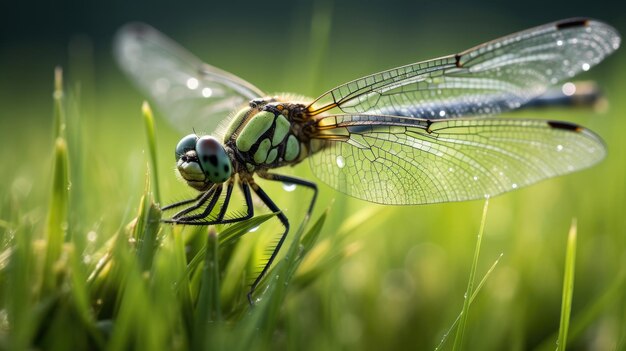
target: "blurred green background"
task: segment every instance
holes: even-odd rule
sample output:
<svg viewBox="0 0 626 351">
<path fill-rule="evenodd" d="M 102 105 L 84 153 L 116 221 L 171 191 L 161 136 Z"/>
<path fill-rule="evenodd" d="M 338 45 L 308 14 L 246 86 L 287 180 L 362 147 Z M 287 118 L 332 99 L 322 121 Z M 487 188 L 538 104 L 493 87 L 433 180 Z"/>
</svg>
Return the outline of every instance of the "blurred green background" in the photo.
<svg viewBox="0 0 626 351">
<path fill-rule="evenodd" d="M 25 229 L 37 233 L 44 225 L 51 183 L 53 133 L 52 106 L 53 70 L 56 65 L 64 67 L 67 92 L 69 138 L 72 177 L 70 225 L 81 250 L 95 250 L 133 217 L 143 190 L 148 156 L 140 109 L 143 98 L 113 64 L 110 42 L 117 28 L 129 21 L 145 21 L 167 34 L 207 62 L 231 72 L 270 92 L 292 92 L 314 97 L 343 82 L 384 69 L 459 51 L 488 40 L 549 21 L 575 16 L 587 16 L 603 20 L 626 34 L 626 4 L 615 1 L 431 2 L 388 1 L 380 2 L 342 1 L 223 2 L 109 1 L 67 1 L 41 3 L 5 2 L 1 10 L 5 18 L 0 24 L 0 214 L 3 248 Z M 491 199 L 477 274 L 481 278 L 501 253 L 503 258 L 472 305 L 466 332 L 466 350 L 554 349 L 554 333 L 558 330 L 566 236 L 573 217 L 578 221 L 578 242 L 570 350 L 609 350 L 626 348 L 626 138 L 622 137 L 626 126 L 626 55 L 622 49 L 579 79 L 597 80 L 608 100 L 607 111 L 552 109 L 524 112 L 525 116 L 567 120 L 585 125 L 603 137 L 609 149 L 608 158 L 596 167 Z M 341 257 L 307 287 L 290 289 L 275 336 L 276 347 L 305 349 L 434 349 L 461 310 L 483 206 L 482 201 L 424 206 L 380 206 L 345 197 L 320 183 L 321 192 L 314 218 L 331 207 L 318 246 L 336 247 Z M 156 111 L 162 199 L 168 203 L 194 194 L 174 177 L 174 148 L 179 136 Z M 262 183 L 297 228 L 306 205 L 301 199 L 310 195 L 302 188 L 288 194 L 278 185 Z M 314 180 L 306 162 L 284 172 Z M 281 226 L 269 222 L 252 235 L 276 234 Z M 13 230 L 9 222 L 16 217 L 22 218 L 19 230 Z M 2 282 L 3 296 L 12 288 Z"/>
</svg>

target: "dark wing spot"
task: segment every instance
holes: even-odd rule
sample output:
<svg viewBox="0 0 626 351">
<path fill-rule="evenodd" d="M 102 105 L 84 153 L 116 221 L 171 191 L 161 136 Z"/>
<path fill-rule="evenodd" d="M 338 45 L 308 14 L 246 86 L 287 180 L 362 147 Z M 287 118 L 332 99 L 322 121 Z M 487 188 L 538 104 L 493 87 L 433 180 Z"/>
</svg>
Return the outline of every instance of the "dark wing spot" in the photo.
<svg viewBox="0 0 626 351">
<path fill-rule="evenodd" d="M 462 56 L 460 54 L 456 54 L 455 57 L 455 63 L 456 67 L 461 68 L 463 66 L 461 62 L 460 61 Z"/>
<path fill-rule="evenodd" d="M 556 28 L 559 30 L 575 27 L 583 27 L 588 25 L 589 20 L 584 18 L 571 18 L 573 19 L 569 19 L 559 22 L 556 23 Z"/>
<path fill-rule="evenodd" d="M 581 132 L 582 131 L 582 127 L 576 124 L 568 122 L 560 121 L 549 121 L 547 122 L 549 126 L 556 129 L 560 129 L 577 132 Z"/>
</svg>

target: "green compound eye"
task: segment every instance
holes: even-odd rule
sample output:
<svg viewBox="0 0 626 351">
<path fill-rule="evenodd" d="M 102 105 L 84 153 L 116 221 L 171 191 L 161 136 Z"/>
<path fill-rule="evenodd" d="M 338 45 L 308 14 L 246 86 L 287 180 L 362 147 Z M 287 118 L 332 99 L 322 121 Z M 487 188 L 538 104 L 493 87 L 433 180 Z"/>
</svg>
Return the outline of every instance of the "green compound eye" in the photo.
<svg viewBox="0 0 626 351">
<path fill-rule="evenodd" d="M 196 143 L 198 139 L 197 135 L 193 134 L 189 134 L 181 139 L 177 145 L 175 150 L 176 156 L 176 160 L 177 160 L 188 151 L 190 150 L 194 150 L 196 146 Z"/>
<path fill-rule="evenodd" d="M 223 146 L 216 138 L 209 136 L 203 136 L 197 140 L 195 147 L 200 165 L 202 168 L 207 178 L 213 183 L 220 183 L 224 182 L 230 178 L 232 172 L 232 168 L 230 160 Z"/>
</svg>

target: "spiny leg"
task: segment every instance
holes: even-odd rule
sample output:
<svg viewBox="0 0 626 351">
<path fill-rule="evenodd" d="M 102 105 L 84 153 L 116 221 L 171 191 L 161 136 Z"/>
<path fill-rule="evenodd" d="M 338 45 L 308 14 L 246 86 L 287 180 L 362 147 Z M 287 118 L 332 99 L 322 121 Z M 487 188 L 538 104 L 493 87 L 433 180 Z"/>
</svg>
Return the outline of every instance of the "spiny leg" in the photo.
<svg viewBox="0 0 626 351">
<path fill-rule="evenodd" d="M 222 192 L 222 185 L 220 184 L 214 187 L 215 191 L 209 203 L 202 213 L 196 214 L 197 215 L 181 216 L 176 215 L 172 218 L 178 221 L 178 220 L 191 221 L 208 217 L 210 215 L 218 201 Z M 186 213 L 184 214 L 191 212 L 185 209 Z"/>
<path fill-rule="evenodd" d="M 240 217 L 225 219 L 221 220 L 220 223 L 223 224 L 233 223 L 243 221 L 252 218 L 254 214 L 254 209 L 250 189 L 249 185 L 245 182 L 241 182 L 240 185 L 242 191 L 244 195 L 247 212 L 244 216 Z"/>
<path fill-rule="evenodd" d="M 219 215 L 218 214 L 218 219 L 211 221 L 207 221 L 191 220 L 181 219 L 173 220 L 172 222 L 177 224 L 192 225 L 200 225 L 204 226 L 208 225 L 225 224 L 240 222 L 248 219 L 252 218 L 254 214 L 254 210 L 249 186 L 247 183 L 241 183 L 240 185 L 246 202 L 247 212 L 244 216 L 240 217 L 224 219 L 219 220 L 220 215 L 224 215 L 227 207 L 230 201 L 230 197 L 229 192 L 232 192 L 232 186 L 229 186 L 230 190 L 227 189 L 226 197 L 223 204 Z"/>
<path fill-rule="evenodd" d="M 198 201 L 204 196 L 206 195 L 206 192 L 203 192 L 199 194 L 194 198 L 173 203 L 169 205 L 162 207 L 161 210 L 164 211 L 179 207 Z"/>
<path fill-rule="evenodd" d="M 174 220 L 182 216 L 199 208 L 206 203 L 207 200 L 213 196 L 216 187 L 214 186 L 207 191 L 203 193 L 202 194 L 199 199 L 195 204 L 188 207 L 176 213 L 172 216 L 173 221 Z"/>
<path fill-rule="evenodd" d="M 263 277 L 264 277 L 277 255 L 289 231 L 289 222 L 286 216 L 270 198 L 255 182 L 251 184 L 253 190 L 271 211 L 277 213 L 277 216 L 285 228 L 285 230 L 282 234 L 271 255 L 261 272 L 256 278 L 251 286 L 250 290 L 247 295 L 250 304 L 253 305 L 252 295 Z"/>
</svg>

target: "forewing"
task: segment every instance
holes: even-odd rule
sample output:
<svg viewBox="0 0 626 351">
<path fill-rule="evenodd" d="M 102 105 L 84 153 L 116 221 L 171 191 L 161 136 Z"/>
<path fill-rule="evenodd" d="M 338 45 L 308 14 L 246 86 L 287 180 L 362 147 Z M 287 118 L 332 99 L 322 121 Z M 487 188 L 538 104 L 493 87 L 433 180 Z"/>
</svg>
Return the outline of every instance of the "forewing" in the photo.
<svg viewBox="0 0 626 351">
<path fill-rule="evenodd" d="M 546 91 L 547 87 L 572 77 L 591 68 L 620 46 L 620 37 L 615 29 L 604 23 L 588 19 L 570 19 L 533 28 L 494 40 L 460 53 L 396 68 L 361 78 L 339 86 L 322 95 L 309 106 L 309 113 L 314 115 L 337 107 L 345 113 L 364 113 L 436 119 L 477 115 L 487 115 L 517 108 Z"/>
<path fill-rule="evenodd" d="M 314 140 L 314 145 L 322 148 L 311 156 L 311 167 L 316 176 L 332 187 L 346 194 L 372 202 L 384 204 L 420 204 L 480 199 L 529 185 L 544 179 L 568 173 L 591 166 L 604 158 L 606 150 L 602 140 L 592 132 L 575 124 L 553 121 L 510 119 L 444 119 L 433 121 L 413 118 L 367 115 L 336 115 L 320 119 L 318 140 Z"/>
<path fill-rule="evenodd" d="M 122 69 L 138 86 L 145 94 L 151 97 L 174 127 L 185 133 L 190 133 L 195 128 L 205 132 L 211 132 L 228 114 L 248 101 L 265 95 L 260 90 L 242 79 L 222 70 L 204 63 L 186 50 L 153 28 L 144 24 L 135 23 L 124 26 L 117 34 L 114 43 L 116 59 Z"/>
</svg>

